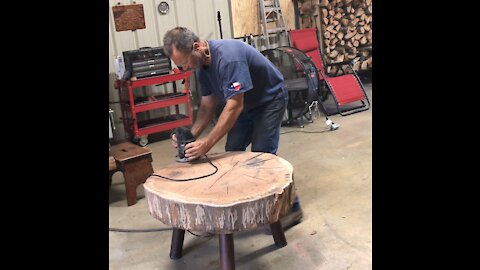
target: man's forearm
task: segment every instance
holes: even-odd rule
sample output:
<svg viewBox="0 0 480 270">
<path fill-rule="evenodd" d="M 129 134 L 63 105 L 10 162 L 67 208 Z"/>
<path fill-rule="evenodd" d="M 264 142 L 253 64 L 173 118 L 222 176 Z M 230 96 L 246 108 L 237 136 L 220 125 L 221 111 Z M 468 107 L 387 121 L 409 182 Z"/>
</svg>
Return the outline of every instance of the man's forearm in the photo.
<svg viewBox="0 0 480 270">
<path fill-rule="evenodd" d="M 209 108 L 209 106 L 202 104 L 201 104 L 195 121 L 191 129 L 191 132 L 194 137 L 197 138 L 200 136 L 204 129 L 205 129 L 212 119 L 214 114 L 214 105 L 213 108 Z"/>
<path fill-rule="evenodd" d="M 243 109 L 243 93 L 237 98 L 232 98 L 232 100 L 228 101 L 221 114 L 219 118 L 217 123 L 211 132 L 207 136 L 209 142 L 212 146 L 216 144 L 233 126 L 238 118 Z"/>
</svg>

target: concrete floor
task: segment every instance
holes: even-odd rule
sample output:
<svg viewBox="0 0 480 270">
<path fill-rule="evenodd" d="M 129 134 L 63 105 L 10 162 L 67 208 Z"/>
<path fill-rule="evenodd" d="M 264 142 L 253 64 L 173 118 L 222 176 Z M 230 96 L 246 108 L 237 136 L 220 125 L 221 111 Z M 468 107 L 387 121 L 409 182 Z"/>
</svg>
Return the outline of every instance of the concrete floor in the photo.
<svg viewBox="0 0 480 270">
<path fill-rule="evenodd" d="M 234 247 L 236 266 L 237 270 L 276 269 L 372 269 L 372 106 L 369 110 L 347 116 L 334 115 L 329 118 L 341 125 L 340 129 L 333 131 L 325 131 L 324 120 L 317 118 L 314 123 L 306 124 L 304 129 L 296 127 L 282 127 L 282 132 L 295 131 L 324 131 L 320 133 L 308 133 L 292 132 L 281 135 L 278 155 L 291 163 L 294 169 L 295 183 L 304 215 L 303 221 L 285 232 L 288 245 L 282 248 L 277 248 L 271 235 L 265 234 L 263 229 L 234 234 Z M 109 269 L 176 269 L 180 270 L 219 269 L 219 246 L 217 237 L 199 237 L 186 232 L 182 258 L 175 261 L 169 258 L 172 231 L 165 225 L 149 215 L 146 200 L 143 194 L 143 187 L 138 187 L 138 203 L 127 208 L 123 175 L 116 172 L 110 192 L 109 219 L 110 228 L 131 229 L 161 229 L 153 232 L 109 232 Z M 152 151 L 154 170 L 174 162 L 176 151 L 171 146 L 169 140 L 160 140 L 146 145 Z M 225 138 L 209 152 L 223 152 Z M 372 103 L 371 83 L 364 85 Z"/>
</svg>

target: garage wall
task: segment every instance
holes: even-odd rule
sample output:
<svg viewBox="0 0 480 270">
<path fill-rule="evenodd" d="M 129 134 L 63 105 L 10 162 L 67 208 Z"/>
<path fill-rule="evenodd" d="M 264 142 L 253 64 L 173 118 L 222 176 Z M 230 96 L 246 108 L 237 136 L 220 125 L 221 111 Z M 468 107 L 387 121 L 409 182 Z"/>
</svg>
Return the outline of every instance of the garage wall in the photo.
<svg viewBox="0 0 480 270">
<path fill-rule="evenodd" d="M 193 31 L 202 39 L 220 39 L 220 34 L 219 25 L 217 19 L 217 11 L 220 11 L 221 16 L 222 32 L 223 38 L 233 38 L 230 14 L 230 1 L 226 0 L 173 0 L 115 1 L 109 0 L 109 73 L 110 81 L 109 92 L 110 108 L 114 110 L 115 114 L 115 119 L 114 142 L 128 138 L 128 134 L 125 134 L 123 124 L 121 118 L 121 109 L 119 104 L 118 91 L 112 87 L 116 77 L 116 73 L 114 61 L 117 55 L 122 55 L 122 51 L 133 50 L 143 47 L 153 47 L 162 46 L 164 33 L 168 30 L 176 26 L 183 26 L 187 27 Z M 128 31 L 116 32 L 113 16 L 112 7 L 119 4 L 121 5 L 138 4 L 143 4 L 146 28 L 133 31 Z M 163 93 L 170 90 L 164 86 L 149 86 L 142 89 L 136 89 L 140 95 L 153 95 Z M 192 108 L 195 112 L 198 98 L 194 77 L 191 81 L 191 88 Z M 163 1 L 167 2 L 170 7 L 170 11 L 165 15 L 160 14 L 157 10 L 158 4 Z M 169 113 L 168 108 L 164 108 L 151 113 L 145 117 L 154 117 Z M 186 113 L 186 108 L 179 107 L 184 111 L 181 113 Z"/>
</svg>

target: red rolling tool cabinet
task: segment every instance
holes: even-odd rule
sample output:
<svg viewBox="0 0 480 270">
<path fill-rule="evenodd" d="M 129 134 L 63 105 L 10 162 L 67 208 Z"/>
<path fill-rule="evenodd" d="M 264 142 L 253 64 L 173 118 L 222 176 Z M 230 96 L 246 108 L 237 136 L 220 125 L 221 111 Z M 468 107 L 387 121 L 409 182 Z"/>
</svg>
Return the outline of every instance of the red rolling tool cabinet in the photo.
<svg viewBox="0 0 480 270">
<path fill-rule="evenodd" d="M 122 116 L 125 129 L 134 143 L 144 146 L 148 144 L 148 135 L 154 133 L 170 130 L 180 126 L 192 125 L 192 112 L 190 102 L 190 92 L 188 80 L 192 73 L 191 71 L 186 72 L 175 69 L 169 74 L 138 79 L 133 78 L 129 80 L 117 81 L 116 87 L 119 91 L 120 101 L 122 109 Z M 170 82 L 173 86 L 173 92 L 165 94 L 153 96 L 138 100 L 135 90 L 145 86 L 166 84 Z M 159 117 L 143 120 L 139 120 L 138 114 L 140 113 L 171 106 L 175 106 L 175 113 L 170 114 Z M 188 114 L 180 114 L 179 105 L 186 103 Z M 176 81 L 182 81 L 183 89 L 177 89 Z"/>
</svg>

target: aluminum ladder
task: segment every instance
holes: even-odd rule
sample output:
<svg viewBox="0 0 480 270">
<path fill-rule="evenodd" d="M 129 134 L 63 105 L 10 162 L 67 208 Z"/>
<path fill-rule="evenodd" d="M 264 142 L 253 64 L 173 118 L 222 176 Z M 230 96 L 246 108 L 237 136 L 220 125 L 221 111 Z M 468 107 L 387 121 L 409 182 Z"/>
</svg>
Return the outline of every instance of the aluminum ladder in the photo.
<svg viewBox="0 0 480 270">
<path fill-rule="evenodd" d="M 288 43 L 288 35 L 287 33 L 284 19 L 280 5 L 279 0 L 270 0 L 272 1 L 259 0 L 259 15 L 260 23 L 262 30 L 262 32 L 266 40 L 266 45 L 267 49 L 270 49 L 270 35 L 276 35 L 279 33 L 283 33 L 286 37 Z"/>
</svg>

